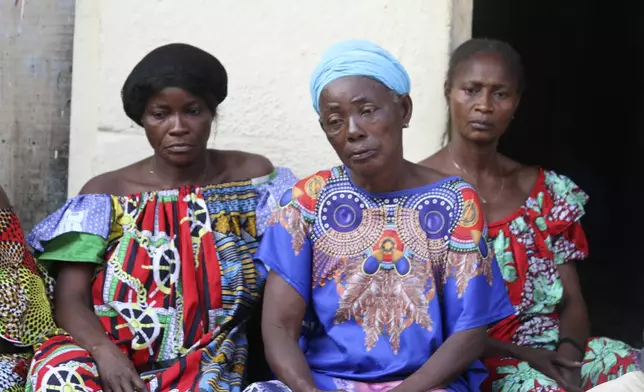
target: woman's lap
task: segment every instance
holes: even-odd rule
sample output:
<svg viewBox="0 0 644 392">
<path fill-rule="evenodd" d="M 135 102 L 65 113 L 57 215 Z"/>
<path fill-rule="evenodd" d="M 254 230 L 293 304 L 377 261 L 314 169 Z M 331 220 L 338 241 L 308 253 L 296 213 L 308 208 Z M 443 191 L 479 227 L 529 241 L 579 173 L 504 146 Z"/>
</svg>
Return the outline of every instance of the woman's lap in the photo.
<svg viewBox="0 0 644 392">
<path fill-rule="evenodd" d="M 348 392 L 366 392 L 373 391 L 386 392 L 398 385 L 401 382 L 387 383 L 378 383 L 370 384 L 341 380 L 336 383 L 337 390 L 340 390 Z M 272 380 L 274 381 L 260 382 L 252 384 L 245 389 L 244 392 L 291 392 L 290 388 L 280 381 L 276 380 Z M 430 392 L 449 392 L 445 389 L 435 389 Z M 388 384 L 385 386 L 382 384 Z"/>
<path fill-rule="evenodd" d="M 57 336 L 48 340 L 36 351 L 30 372 L 29 382 L 36 382 L 31 387 L 35 390 L 45 387 L 61 387 L 66 384 L 78 391 L 101 389 L 97 366 L 87 351 L 76 345 L 70 336 Z M 637 358 L 638 352 L 621 342 L 605 338 L 595 338 L 590 340 L 587 346 L 582 368 L 582 385 L 586 390 L 641 368 Z M 491 374 L 493 378 L 492 386 L 486 390 L 497 391 L 562 391 L 553 380 L 530 367 L 527 363 L 510 358 L 501 361 Z M 0 386 L 18 385 L 19 390 L 25 390 L 19 375 L 23 366 L 25 370 L 29 356 L 3 355 L 0 359 Z M 246 388 L 245 392 L 290 392 L 289 388 L 278 380 L 253 384 Z M 368 384 L 339 380 L 342 385 L 337 384 L 337 389 L 357 392 L 370 390 Z M 527 390 L 525 383 L 530 383 Z"/>
<path fill-rule="evenodd" d="M 27 383 L 31 391 L 48 391 L 63 390 L 62 386 L 67 386 L 69 390 L 76 391 L 96 392 L 102 390 L 99 374 L 98 367 L 88 351 L 78 346 L 70 335 L 59 335 L 49 339 L 42 344 L 35 353 L 29 372 Z M 148 374 L 141 379 L 148 384 L 150 389 L 161 392 L 178 391 L 209 390 L 218 390 L 241 391 L 243 368 L 237 369 L 238 364 L 234 361 L 226 361 L 224 355 L 218 351 L 216 356 L 205 348 L 192 352 L 174 361 L 170 366 Z M 212 342 L 211 345 L 218 346 L 219 342 Z"/>
<path fill-rule="evenodd" d="M 243 392 L 291 392 L 291 389 L 289 388 L 283 383 L 280 381 L 275 380 L 271 381 L 260 382 L 254 383 L 248 386 Z"/>
<path fill-rule="evenodd" d="M 30 369 L 28 382 L 33 390 L 61 389 L 65 386 L 71 387 L 75 391 L 97 391 L 102 389 L 100 382 L 97 366 L 88 351 L 78 346 L 70 336 L 61 335 L 53 337 L 44 342 L 35 353 Z"/>
<path fill-rule="evenodd" d="M 588 341 L 581 371 L 582 375 L 582 386 L 584 390 L 588 390 L 596 386 L 617 378 L 627 373 L 641 369 L 637 356 L 638 352 L 622 342 L 606 338 L 593 338 Z M 532 391 L 537 392 L 553 391 L 554 392 L 563 391 L 563 389 L 557 386 L 556 382 L 538 371 L 530 367 L 527 363 L 512 358 L 508 358 L 497 362 L 495 368 L 490 370 L 491 376 L 484 385 L 483 391 L 490 390 L 494 392 Z"/>
</svg>

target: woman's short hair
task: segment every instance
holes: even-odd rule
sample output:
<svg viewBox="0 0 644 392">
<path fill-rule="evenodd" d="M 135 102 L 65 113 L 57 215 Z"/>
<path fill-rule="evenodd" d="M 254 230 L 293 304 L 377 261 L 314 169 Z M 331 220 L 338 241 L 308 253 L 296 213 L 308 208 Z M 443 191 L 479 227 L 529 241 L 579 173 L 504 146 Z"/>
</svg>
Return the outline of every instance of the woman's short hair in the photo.
<svg viewBox="0 0 644 392">
<path fill-rule="evenodd" d="M 210 110 L 215 116 L 217 106 L 227 97 L 227 73 L 220 61 L 206 51 L 187 44 L 173 43 L 156 48 L 145 56 L 133 69 L 124 84 L 121 92 L 123 107 L 127 116 L 140 125 L 147 104 L 150 98 L 165 88 L 170 87 L 178 87 L 204 100 Z"/>
</svg>

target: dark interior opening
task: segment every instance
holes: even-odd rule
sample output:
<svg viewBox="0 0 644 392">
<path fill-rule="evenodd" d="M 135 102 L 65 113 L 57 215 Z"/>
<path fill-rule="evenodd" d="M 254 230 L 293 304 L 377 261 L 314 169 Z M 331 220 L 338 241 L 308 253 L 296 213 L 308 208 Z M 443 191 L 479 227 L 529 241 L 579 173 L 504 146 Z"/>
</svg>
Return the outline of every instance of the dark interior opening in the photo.
<svg viewBox="0 0 644 392">
<path fill-rule="evenodd" d="M 501 142 L 500 150 L 505 154 L 527 164 L 537 164 L 569 176 L 591 196 L 583 223 L 590 244 L 591 258 L 578 264 L 582 287 L 589 310 L 593 334 L 620 339 L 638 347 L 642 346 L 642 331 L 644 327 L 644 262 L 639 245 L 644 243 L 643 211 L 640 207 L 644 194 L 638 182 L 643 176 L 641 159 L 644 155 L 644 1 L 623 1 L 545 0 L 533 2 L 510 0 L 474 0 L 473 36 L 495 38 L 509 42 L 522 56 L 526 74 L 527 87 L 515 120 Z"/>
</svg>

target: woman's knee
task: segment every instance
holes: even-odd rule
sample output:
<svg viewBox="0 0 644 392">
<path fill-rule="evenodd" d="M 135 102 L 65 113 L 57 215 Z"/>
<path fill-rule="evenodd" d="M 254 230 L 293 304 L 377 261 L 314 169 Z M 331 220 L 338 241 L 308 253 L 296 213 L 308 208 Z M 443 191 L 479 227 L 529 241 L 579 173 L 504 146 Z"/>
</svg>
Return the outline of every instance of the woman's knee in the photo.
<svg viewBox="0 0 644 392">
<path fill-rule="evenodd" d="M 47 388 L 63 387 L 65 385 L 76 386 L 80 387 L 87 386 L 88 382 L 99 383 L 99 377 L 97 365 L 88 351 L 82 348 L 69 336 L 55 336 L 44 342 L 37 350 L 34 355 L 29 374 L 29 380 L 34 390 L 48 390 Z"/>
</svg>

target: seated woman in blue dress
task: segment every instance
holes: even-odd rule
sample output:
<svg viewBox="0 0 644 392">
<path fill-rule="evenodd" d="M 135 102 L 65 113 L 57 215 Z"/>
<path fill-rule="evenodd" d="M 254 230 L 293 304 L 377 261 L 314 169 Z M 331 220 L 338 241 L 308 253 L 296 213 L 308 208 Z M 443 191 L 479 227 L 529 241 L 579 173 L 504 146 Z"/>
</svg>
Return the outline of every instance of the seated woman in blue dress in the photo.
<svg viewBox="0 0 644 392">
<path fill-rule="evenodd" d="M 303 179 L 285 194 L 270 221 L 256 257 L 270 269 L 265 291 L 262 325 L 266 356 L 278 380 L 250 385 L 246 391 L 392 390 L 399 391 L 477 391 L 486 373 L 478 359 L 484 349 L 487 326 L 514 313 L 496 263 L 487 243 L 487 229 L 476 191 L 459 177 L 448 177 L 403 159 L 402 133 L 412 117 L 409 74 L 389 52 L 365 40 L 352 40 L 334 45 L 324 55 L 311 80 L 311 95 L 323 131 L 343 164 Z M 304 351 L 298 344 L 302 325 L 307 325 Z"/>
</svg>

